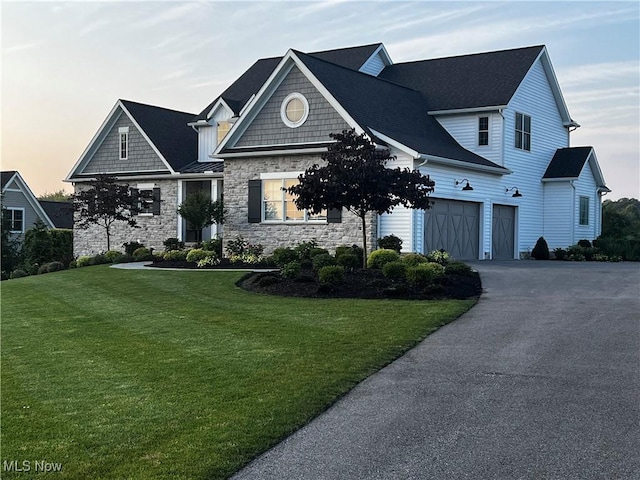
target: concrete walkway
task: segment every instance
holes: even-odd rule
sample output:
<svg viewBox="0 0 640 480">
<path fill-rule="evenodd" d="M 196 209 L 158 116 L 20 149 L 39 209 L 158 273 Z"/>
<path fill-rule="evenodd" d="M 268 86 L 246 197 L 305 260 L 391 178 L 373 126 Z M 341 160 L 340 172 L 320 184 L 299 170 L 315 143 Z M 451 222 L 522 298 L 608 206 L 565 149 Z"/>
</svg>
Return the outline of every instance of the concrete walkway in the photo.
<svg viewBox="0 0 640 480">
<path fill-rule="evenodd" d="M 640 479 L 640 359 L 640 264 L 514 261 L 510 262 L 478 262 L 473 265 L 480 271 L 486 293 L 474 308 L 458 320 L 436 332 L 402 358 L 366 380 L 325 413 L 242 470 L 233 479 L 406 479 Z"/>
</svg>

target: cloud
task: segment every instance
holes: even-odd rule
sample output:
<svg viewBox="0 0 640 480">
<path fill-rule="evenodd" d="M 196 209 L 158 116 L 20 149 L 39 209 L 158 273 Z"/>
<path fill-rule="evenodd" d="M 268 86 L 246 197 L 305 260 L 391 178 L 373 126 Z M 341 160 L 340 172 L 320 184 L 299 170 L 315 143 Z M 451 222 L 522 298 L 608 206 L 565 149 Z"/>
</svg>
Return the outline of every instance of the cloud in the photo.
<svg viewBox="0 0 640 480">
<path fill-rule="evenodd" d="M 637 85 L 640 73 L 640 63 L 636 60 L 631 61 L 611 62 L 581 65 L 565 68 L 561 72 L 557 72 L 559 80 L 563 87 L 573 88 L 591 84 L 601 84 L 604 82 L 611 83 L 623 80 L 632 81 Z"/>
<path fill-rule="evenodd" d="M 23 51 L 32 49 L 41 46 L 43 42 L 31 42 L 9 46 L 2 49 L 3 53 L 23 52 Z"/>
<path fill-rule="evenodd" d="M 153 15 L 145 19 L 137 21 L 136 28 L 147 28 L 156 27 L 161 24 L 168 22 L 176 22 L 183 18 L 191 17 L 196 15 L 196 11 L 202 8 L 202 4 L 197 2 L 187 2 L 178 6 L 165 9 L 163 4 L 163 8 Z"/>
</svg>

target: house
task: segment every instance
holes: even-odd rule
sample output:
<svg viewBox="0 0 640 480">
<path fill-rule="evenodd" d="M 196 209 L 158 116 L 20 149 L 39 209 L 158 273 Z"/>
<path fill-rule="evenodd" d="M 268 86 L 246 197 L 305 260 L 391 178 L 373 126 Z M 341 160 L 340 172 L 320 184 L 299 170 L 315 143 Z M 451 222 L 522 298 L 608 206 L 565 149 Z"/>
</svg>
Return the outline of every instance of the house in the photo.
<svg viewBox="0 0 640 480">
<path fill-rule="evenodd" d="M 32 192 L 18 171 L 1 171 L 0 176 L 2 192 L 2 205 L 4 214 L 9 218 L 10 224 L 10 233 L 13 240 L 22 241 L 27 230 L 33 227 L 38 220 L 42 221 L 47 228 L 57 228 L 54 222 Z"/>
<path fill-rule="evenodd" d="M 73 229 L 73 203 L 70 201 L 61 201 L 39 200 L 40 204 L 47 215 L 54 224 L 54 227 L 58 229 Z"/>
<path fill-rule="evenodd" d="M 224 226 L 225 240 L 240 235 L 251 242 L 264 244 L 266 251 L 314 238 L 324 247 L 360 243 L 360 220 L 347 211 L 314 215 L 296 210 L 283 188 L 292 184 L 305 169 L 320 160 L 330 141 L 329 133 L 351 128 L 363 133 L 397 157 L 392 166 L 416 168 L 436 181 L 432 208 L 424 212 L 397 207 L 391 213 L 369 218 L 368 241 L 391 234 L 402 238 L 404 251 L 426 252 L 443 248 L 459 259 L 516 259 L 532 249 L 538 237 L 545 236 L 551 248 L 568 246 L 582 238 L 595 239 L 601 230 L 601 197 L 607 190 L 593 147 L 570 147 L 570 132 L 579 126 L 570 116 L 545 46 L 539 46 L 394 64 L 382 43 L 311 53 L 290 50 L 282 57 L 260 59 L 197 116 L 120 100 L 66 179 L 79 188 L 96 173 L 112 173 L 138 191 L 147 190 L 154 202 L 140 208 L 141 229 L 133 230 L 123 226 L 118 233 L 120 241 L 138 240 L 160 249 L 164 238 L 175 236 L 189 241 L 189 229 L 174 211 L 193 189 L 203 189 L 215 199 L 223 197 L 229 213 Z M 94 253 L 103 247 L 92 232 L 77 232 L 76 254 Z M 221 227 L 214 225 L 204 238 L 221 233 Z"/>
</svg>

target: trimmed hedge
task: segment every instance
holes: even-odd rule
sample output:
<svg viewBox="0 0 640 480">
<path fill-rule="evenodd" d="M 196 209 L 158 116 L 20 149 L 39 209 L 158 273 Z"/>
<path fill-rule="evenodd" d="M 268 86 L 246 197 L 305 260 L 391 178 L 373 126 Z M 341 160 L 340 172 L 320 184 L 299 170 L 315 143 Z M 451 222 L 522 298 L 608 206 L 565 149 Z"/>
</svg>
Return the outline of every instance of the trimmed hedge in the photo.
<svg viewBox="0 0 640 480">
<path fill-rule="evenodd" d="M 400 256 L 398 252 L 394 250 L 388 249 L 378 249 L 371 252 L 367 260 L 367 268 L 382 269 L 386 263 L 398 261 L 400 260 Z"/>
</svg>

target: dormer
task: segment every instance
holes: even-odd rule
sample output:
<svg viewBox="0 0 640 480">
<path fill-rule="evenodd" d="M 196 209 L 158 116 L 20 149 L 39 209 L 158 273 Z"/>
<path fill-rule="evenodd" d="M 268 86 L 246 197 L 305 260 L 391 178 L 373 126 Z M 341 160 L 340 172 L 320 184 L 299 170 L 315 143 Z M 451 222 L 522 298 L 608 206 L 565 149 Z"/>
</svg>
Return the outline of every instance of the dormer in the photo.
<svg viewBox="0 0 640 480">
<path fill-rule="evenodd" d="M 215 150 L 217 146 L 224 138 L 231 128 L 237 118 L 224 100 L 220 98 L 212 107 L 206 116 L 206 119 L 200 119 L 189 124 L 198 132 L 198 162 L 211 162 L 210 154 Z"/>
<path fill-rule="evenodd" d="M 373 53 L 364 63 L 359 69 L 359 71 L 373 76 L 378 76 L 379 73 L 386 67 L 393 64 L 391 59 L 383 44 L 380 44 L 379 46 Z"/>
</svg>

